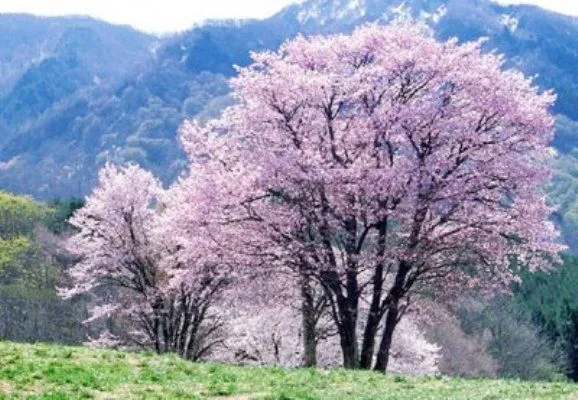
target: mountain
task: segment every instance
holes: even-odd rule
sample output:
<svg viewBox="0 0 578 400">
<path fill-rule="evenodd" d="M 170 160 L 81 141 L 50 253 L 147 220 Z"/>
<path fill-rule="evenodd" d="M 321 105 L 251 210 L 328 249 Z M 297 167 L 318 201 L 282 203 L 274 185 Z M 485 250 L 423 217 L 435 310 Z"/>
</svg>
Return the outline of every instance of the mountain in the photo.
<svg viewBox="0 0 578 400">
<path fill-rule="evenodd" d="M 152 57 L 151 48 L 158 39 L 125 26 L 116 26 L 86 17 L 72 17 L 50 18 L 38 17 L 22 14 L 2 14 L 0 18 L 0 35 L 3 39 L 0 48 L 0 131 L 0 145 L 6 144 L 20 131 L 59 101 L 86 87 L 100 86 L 109 81 L 116 80 L 130 72 L 147 58 Z"/>
<path fill-rule="evenodd" d="M 0 14 L 0 34 L 2 41 L 0 48 L 0 97 L 10 92 L 27 71 L 41 67 L 45 60 L 55 58 L 78 57 L 77 61 L 93 74 L 90 78 L 106 79 L 130 72 L 150 51 L 152 44 L 158 40 L 154 37 L 137 31 L 127 26 L 117 26 L 87 17 L 40 17 L 24 14 Z"/>
<path fill-rule="evenodd" d="M 231 102 L 227 81 L 235 72 L 233 65 L 247 65 L 250 51 L 277 48 L 283 41 L 300 33 L 308 35 L 350 31 L 360 24 L 370 22 L 388 23 L 397 19 L 409 18 L 430 28 L 438 39 L 458 38 L 461 42 L 486 37 L 485 49 L 505 53 L 508 67 L 515 67 L 536 78 L 536 82 L 545 89 L 553 88 L 559 96 L 553 111 L 558 115 L 558 131 L 554 145 L 562 155 L 553 191 L 565 204 L 559 216 L 572 237 L 578 224 L 578 204 L 575 196 L 565 193 L 578 193 L 578 171 L 573 167 L 578 161 L 578 20 L 531 6 L 503 6 L 487 0 L 309 0 L 288 7 L 266 20 L 215 21 L 196 27 L 185 33 L 159 40 L 125 27 L 114 26 L 87 18 L 40 18 L 21 15 L 0 15 L 0 34 L 10 37 L 9 42 L 0 44 L 0 71 L 7 71 L 0 79 L 0 187 L 45 198 L 84 194 L 90 191 L 99 167 L 108 160 L 120 162 L 135 161 L 154 171 L 167 182 L 179 175 L 185 163 L 176 143 L 176 131 L 183 118 L 209 118 Z"/>
</svg>

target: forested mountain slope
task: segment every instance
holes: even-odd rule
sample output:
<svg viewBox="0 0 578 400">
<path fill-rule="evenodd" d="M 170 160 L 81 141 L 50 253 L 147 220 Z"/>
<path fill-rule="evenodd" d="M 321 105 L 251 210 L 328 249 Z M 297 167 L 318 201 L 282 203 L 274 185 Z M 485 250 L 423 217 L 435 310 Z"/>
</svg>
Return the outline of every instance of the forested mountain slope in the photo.
<svg viewBox="0 0 578 400">
<path fill-rule="evenodd" d="M 296 35 L 350 31 L 359 24 L 375 21 L 384 23 L 409 17 L 430 27 L 441 40 L 456 37 L 462 42 L 487 36 L 486 48 L 505 54 L 508 64 L 534 76 L 541 87 L 554 89 L 559 96 L 555 109 L 559 122 L 555 145 L 562 156 L 553 192 L 563 206 L 558 216 L 569 238 L 574 237 L 578 218 L 576 209 L 578 141 L 578 19 L 554 13 L 533 6 L 502 6 L 488 0 L 309 0 L 286 8 L 269 19 L 261 20 L 209 22 L 178 35 L 158 40 L 125 27 L 114 26 L 86 18 L 39 18 L 22 15 L 0 15 L 0 33 L 9 39 L 0 45 L 0 186 L 8 190 L 29 193 L 41 198 L 85 194 L 91 189 L 99 167 L 108 160 L 121 162 L 135 161 L 152 170 L 167 181 L 178 175 L 183 167 L 182 155 L 176 143 L 176 130 L 183 119 L 193 117 L 207 119 L 229 103 L 227 79 L 235 73 L 233 65 L 247 65 L 250 51 L 276 48 L 286 39 Z"/>
</svg>

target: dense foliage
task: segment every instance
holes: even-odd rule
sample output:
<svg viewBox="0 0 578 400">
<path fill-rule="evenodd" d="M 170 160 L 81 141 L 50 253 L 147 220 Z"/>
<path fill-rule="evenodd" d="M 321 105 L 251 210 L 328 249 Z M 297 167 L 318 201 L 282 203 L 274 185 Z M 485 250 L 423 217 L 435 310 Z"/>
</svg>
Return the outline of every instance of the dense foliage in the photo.
<svg viewBox="0 0 578 400">
<path fill-rule="evenodd" d="M 578 380 L 578 298 L 576 294 L 578 285 L 578 260 L 573 257 L 567 256 L 562 268 L 551 274 L 540 273 L 536 274 L 526 274 L 521 285 L 516 289 L 516 296 L 517 302 L 523 311 L 526 311 L 536 325 L 540 328 L 545 338 L 558 347 L 562 356 L 560 361 L 564 363 L 570 377 Z"/>
<path fill-rule="evenodd" d="M 27 197 L 17 196 L 4 192 L 0 192 L 0 338 L 13 340 L 42 341 L 52 341 L 76 343 L 84 339 L 85 331 L 80 324 L 83 313 L 82 303 L 65 303 L 57 295 L 55 286 L 59 283 L 62 268 L 70 261 L 67 256 L 59 251 L 60 241 L 49 228 L 53 224 L 63 227 L 64 223 L 52 209 Z"/>
</svg>

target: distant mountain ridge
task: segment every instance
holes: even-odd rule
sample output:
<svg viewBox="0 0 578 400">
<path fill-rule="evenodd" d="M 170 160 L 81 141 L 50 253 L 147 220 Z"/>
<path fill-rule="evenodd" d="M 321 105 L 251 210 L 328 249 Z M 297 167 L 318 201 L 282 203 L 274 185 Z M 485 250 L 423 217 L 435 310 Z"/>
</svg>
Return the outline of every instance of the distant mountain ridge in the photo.
<svg viewBox="0 0 578 400">
<path fill-rule="evenodd" d="M 6 94 L 26 71 L 43 60 L 56 54 L 76 52 L 83 63 L 90 67 L 91 71 L 103 78 L 130 72 L 144 55 L 149 52 L 151 45 L 158 40 L 153 36 L 138 31 L 128 26 L 119 26 L 82 16 L 56 17 L 43 17 L 26 14 L 0 14 L 0 36 L 2 40 L 0 47 L 0 94 Z"/>
<path fill-rule="evenodd" d="M 86 17 L 40 17 L 23 14 L 0 14 L 0 84 L 0 145 L 6 144 L 56 103 L 85 88 L 103 85 L 107 82 L 116 80 L 132 72 L 137 65 L 152 57 L 151 48 L 158 39 L 125 26 L 116 26 Z"/>
<path fill-rule="evenodd" d="M 505 54 L 508 66 L 515 67 L 534 77 L 541 87 L 555 89 L 559 97 L 554 110 L 560 122 L 555 144 L 565 160 L 557 191 L 565 194 L 567 187 L 578 187 L 578 172 L 569 167 L 578 155 L 578 19 L 531 6 L 517 5 L 504 6 L 487 0 L 309 0 L 287 7 L 269 19 L 205 23 L 181 34 L 159 40 L 126 27 L 115 26 L 85 18 L 42 18 L 19 15 L 0 15 L 0 35 L 11 37 L 0 45 L 0 187 L 45 198 L 85 194 L 92 188 L 98 168 L 108 160 L 140 163 L 168 181 L 179 175 L 184 165 L 183 157 L 176 143 L 176 129 L 184 118 L 208 118 L 230 103 L 227 79 L 235 73 L 233 65 L 247 65 L 251 51 L 277 48 L 283 41 L 298 34 L 321 34 L 351 31 L 360 24 L 371 22 L 387 23 L 397 19 L 410 18 L 419 23 L 429 26 L 437 37 L 443 40 L 456 36 L 461 42 L 487 37 L 486 48 Z M 576 195 L 564 204 L 576 205 Z M 565 213 L 560 219 L 569 221 Z"/>
</svg>

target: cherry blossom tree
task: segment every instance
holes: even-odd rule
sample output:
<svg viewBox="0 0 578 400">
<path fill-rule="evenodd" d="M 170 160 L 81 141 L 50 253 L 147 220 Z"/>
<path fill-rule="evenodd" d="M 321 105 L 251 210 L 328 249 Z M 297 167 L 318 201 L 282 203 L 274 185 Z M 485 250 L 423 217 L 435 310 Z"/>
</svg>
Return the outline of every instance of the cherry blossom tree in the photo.
<svg viewBox="0 0 578 400">
<path fill-rule="evenodd" d="M 542 187 L 549 177 L 548 164 L 553 121 L 548 110 L 555 98 L 551 92 L 542 92 L 517 70 L 505 70 L 501 56 L 481 51 L 481 42 L 458 44 L 456 40 L 440 43 L 411 25 L 382 26 L 368 25 L 356 29 L 353 34 L 311 38 L 299 37 L 283 45 L 278 52 L 253 53 L 254 64 L 240 70 L 232 84 L 238 103 L 204 127 L 188 122 L 182 129 L 182 142 L 192 162 L 191 175 L 180 182 L 197 194 L 201 184 L 205 194 L 182 201 L 182 217 L 191 207 L 203 210 L 201 223 L 212 243 L 217 245 L 238 265 L 257 265 L 273 269 L 292 269 L 297 275 L 313 279 L 325 293 L 338 334 L 345 368 L 373 368 L 386 372 L 396 327 L 416 298 L 444 301 L 465 290 L 478 290 L 490 295 L 507 291 L 511 282 L 517 279 L 513 259 L 535 270 L 549 268 L 561 246 L 557 245 L 557 232 L 548 218 L 552 210 L 546 203 Z"/>
<path fill-rule="evenodd" d="M 106 331 L 93 342 L 104 346 L 137 345 L 154 348 L 158 353 L 175 352 L 186 358 L 195 359 L 205 356 L 219 339 L 217 334 L 221 324 L 219 317 L 212 312 L 212 307 L 229 282 L 225 271 L 209 259 L 180 261 L 168 231 L 162 227 L 165 193 L 160 184 L 152 175 L 136 166 L 118 167 L 109 164 L 100 171 L 98 185 L 86 201 L 86 205 L 75 213 L 69 222 L 78 232 L 69 240 L 68 248 L 79 260 L 69 273 L 73 286 L 60 291 L 65 298 L 88 293 L 95 297 L 88 322 L 108 317 L 113 332 Z"/>
</svg>

